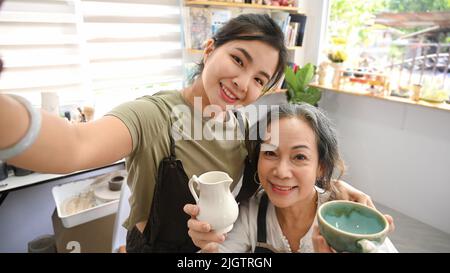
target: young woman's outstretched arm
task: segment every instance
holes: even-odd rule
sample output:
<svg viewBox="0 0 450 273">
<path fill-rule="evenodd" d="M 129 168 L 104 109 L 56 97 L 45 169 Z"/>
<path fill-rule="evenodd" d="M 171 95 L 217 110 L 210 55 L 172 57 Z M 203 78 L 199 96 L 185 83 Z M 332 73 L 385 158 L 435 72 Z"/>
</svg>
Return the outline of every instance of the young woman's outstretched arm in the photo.
<svg viewBox="0 0 450 273">
<path fill-rule="evenodd" d="M 41 110 L 41 125 L 39 133 L 33 144 L 22 153 L 6 161 L 10 164 L 39 172 L 56 173 L 66 173 L 78 170 L 103 166 L 127 156 L 132 151 L 132 138 L 127 128 L 121 120 L 112 116 L 106 116 L 92 122 L 76 124 L 71 124 L 66 120 Z M 14 145 L 25 135 L 30 125 L 30 119 L 26 107 L 12 97 L 5 95 L 0 95 L 0 149 L 4 149 Z"/>
</svg>

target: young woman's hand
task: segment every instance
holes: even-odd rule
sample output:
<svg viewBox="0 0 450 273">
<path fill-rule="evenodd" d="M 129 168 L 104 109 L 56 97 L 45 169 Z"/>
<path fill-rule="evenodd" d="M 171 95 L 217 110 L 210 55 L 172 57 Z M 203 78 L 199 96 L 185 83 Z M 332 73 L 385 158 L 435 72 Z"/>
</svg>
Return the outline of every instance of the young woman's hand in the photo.
<svg viewBox="0 0 450 273">
<path fill-rule="evenodd" d="M 336 198 L 342 200 L 347 200 L 357 202 L 376 209 L 371 197 L 359 190 L 358 190 L 347 183 L 341 180 L 336 180 L 334 184 L 335 188 Z M 389 232 L 393 232 L 395 229 L 394 220 L 390 215 L 384 214 L 389 224 Z"/>
<path fill-rule="evenodd" d="M 314 249 L 314 252 L 319 253 L 336 253 L 336 251 L 328 245 L 328 244 L 325 239 L 320 233 L 318 225 L 314 225 L 313 230 L 312 241 Z"/>
<path fill-rule="evenodd" d="M 341 180 L 335 180 L 334 183 L 336 198 L 340 200 L 347 200 L 352 201 L 363 204 L 370 207 L 375 208 L 374 204 L 370 196 L 357 189 L 353 187 L 347 183 Z"/>
<path fill-rule="evenodd" d="M 191 204 L 186 204 L 183 209 L 185 213 L 191 216 L 191 219 L 189 219 L 187 224 L 189 229 L 188 233 L 192 240 L 194 244 L 198 247 L 202 249 L 202 252 L 215 252 L 214 248 L 217 248 L 217 245 L 209 243 L 220 243 L 225 240 L 225 236 L 222 234 L 218 234 L 213 231 L 211 231 L 211 227 L 209 223 L 200 221 L 195 218 L 199 212 L 199 206 Z"/>
<path fill-rule="evenodd" d="M 386 219 L 389 224 L 389 233 L 391 233 L 395 230 L 395 226 L 393 217 L 387 214 L 384 214 L 384 215 Z"/>
</svg>

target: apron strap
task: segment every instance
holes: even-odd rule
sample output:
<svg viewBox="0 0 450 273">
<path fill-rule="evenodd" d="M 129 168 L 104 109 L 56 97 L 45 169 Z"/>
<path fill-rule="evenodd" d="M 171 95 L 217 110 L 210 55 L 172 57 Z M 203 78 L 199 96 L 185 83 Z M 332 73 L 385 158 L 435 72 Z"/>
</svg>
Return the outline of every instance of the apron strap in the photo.
<svg viewBox="0 0 450 273">
<path fill-rule="evenodd" d="M 252 159 L 253 158 L 251 153 L 253 149 L 252 150 L 250 139 L 250 135 L 249 137 L 250 131 L 250 126 L 247 118 L 245 120 L 241 112 L 237 110 L 234 110 L 233 113 L 238 121 L 240 130 L 244 138 L 245 145 L 248 152 L 248 158 Z"/>
<path fill-rule="evenodd" d="M 267 234 L 266 225 L 266 217 L 268 205 L 268 197 L 266 193 L 264 192 L 261 197 L 258 210 L 257 223 L 257 242 L 264 243 L 266 243 L 267 239 L 266 238 Z"/>
<path fill-rule="evenodd" d="M 170 158 L 171 156 L 174 160 L 176 158 L 175 151 L 175 142 L 172 136 L 172 126 L 169 126 L 168 130 L 168 134 L 170 139 Z M 172 123 L 173 122 L 169 123 L 172 124 Z"/>
<path fill-rule="evenodd" d="M 240 130 L 242 134 L 243 135 L 245 140 L 248 140 L 248 131 L 249 133 L 248 126 L 248 122 L 244 122 L 241 112 L 237 111 L 239 110 L 234 110 L 233 113 L 238 121 Z"/>
<path fill-rule="evenodd" d="M 243 176 L 241 189 L 235 199 L 236 199 L 237 202 L 241 202 L 249 199 L 258 190 L 259 186 L 254 180 L 254 178 L 256 171 L 256 164 L 255 164 L 247 157 L 245 161 L 244 173 Z"/>
<path fill-rule="evenodd" d="M 278 252 L 273 246 L 267 243 L 267 238 L 266 219 L 268 204 L 268 197 L 267 195 L 264 191 L 261 197 L 258 209 L 257 224 L 257 240 L 254 252 L 257 253 L 274 253 Z"/>
<path fill-rule="evenodd" d="M 245 146 L 247 150 L 248 154 L 245 160 L 245 165 L 244 169 L 242 186 L 237 196 L 236 197 L 236 201 L 239 202 L 246 200 L 252 196 L 258 189 L 259 185 L 254 182 L 253 178 L 255 174 L 256 170 L 256 165 L 253 161 L 253 157 L 252 155 L 254 148 L 252 148 L 251 142 L 249 139 L 249 127 L 248 120 L 243 118 L 241 111 L 234 110 L 233 113 L 238 121 L 240 130 L 244 136 Z"/>
</svg>

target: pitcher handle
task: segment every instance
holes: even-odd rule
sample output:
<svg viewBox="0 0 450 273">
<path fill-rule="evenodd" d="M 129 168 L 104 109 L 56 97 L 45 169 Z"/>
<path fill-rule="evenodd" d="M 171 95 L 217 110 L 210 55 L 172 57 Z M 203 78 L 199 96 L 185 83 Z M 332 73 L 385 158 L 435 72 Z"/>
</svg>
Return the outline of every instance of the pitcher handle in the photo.
<svg viewBox="0 0 450 273">
<path fill-rule="evenodd" d="M 198 184 L 198 179 L 196 175 L 193 175 L 191 179 L 190 179 L 188 184 L 190 191 L 194 198 L 196 202 L 197 204 L 199 200 L 199 199 L 195 190 L 193 186 L 193 184 L 194 182 Z"/>
<path fill-rule="evenodd" d="M 378 248 L 380 247 L 380 243 L 366 239 L 360 239 L 362 240 L 358 240 L 357 243 L 362 249 L 364 253 L 378 253 Z"/>
</svg>

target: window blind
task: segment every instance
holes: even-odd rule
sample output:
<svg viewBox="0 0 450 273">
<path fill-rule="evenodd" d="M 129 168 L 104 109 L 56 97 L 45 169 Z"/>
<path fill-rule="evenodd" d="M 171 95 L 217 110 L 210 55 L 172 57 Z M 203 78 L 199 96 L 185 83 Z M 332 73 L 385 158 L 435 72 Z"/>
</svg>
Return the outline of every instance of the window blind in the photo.
<svg viewBox="0 0 450 273">
<path fill-rule="evenodd" d="M 95 90 L 118 88 L 128 88 L 137 87 L 156 82 L 182 81 L 182 55 L 180 17 L 180 7 L 177 0 L 124 0 L 104 1 L 81 1 L 81 11 L 84 21 L 82 33 L 85 37 L 88 57 L 90 64 L 90 74 L 92 78 L 92 85 Z"/>
<path fill-rule="evenodd" d="M 0 14 L 0 54 L 4 62 L 4 71 L 0 79 L 0 91 L 10 93 L 32 91 L 77 91 L 82 89 L 84 81 L 82 73 L 82 65 L 83 61 L 79 45 L 79 37 L 77 31 L 77 22 L 72 1 L 46 1 L 6 0 L 3 4 Z"/>
<path fill-rule="evenodd" d="M 6 0 L 0 12 L 0 51 L 5 67 L 0 79 L 0 92 L 15 93 L 53 91 L 79 96 L 94 91 L 125 90 L 155 83 L 182 81 L 181 18 L 179 0 L 98 0 L 94 1 L 74 0 L 70 1 L 52 0 Z"/>
</svg>

